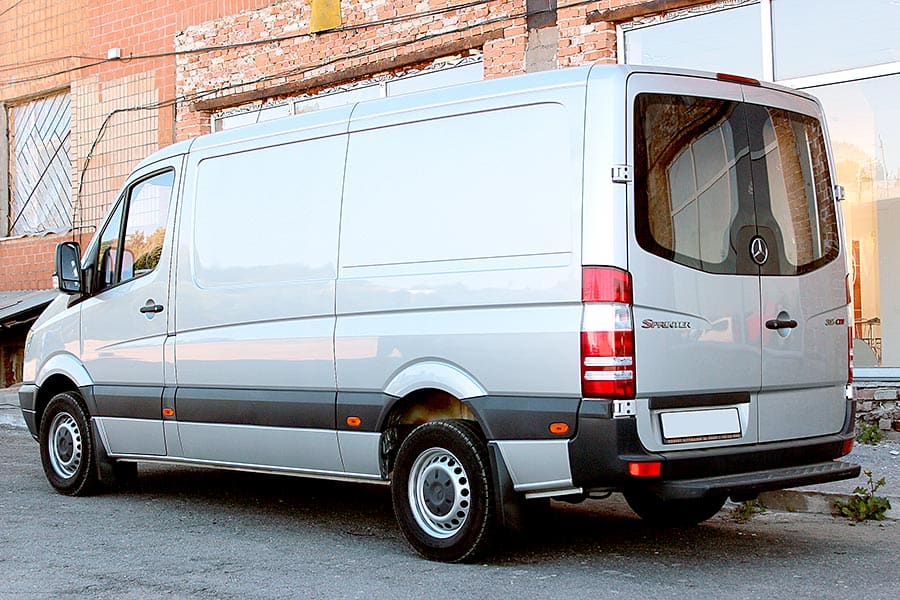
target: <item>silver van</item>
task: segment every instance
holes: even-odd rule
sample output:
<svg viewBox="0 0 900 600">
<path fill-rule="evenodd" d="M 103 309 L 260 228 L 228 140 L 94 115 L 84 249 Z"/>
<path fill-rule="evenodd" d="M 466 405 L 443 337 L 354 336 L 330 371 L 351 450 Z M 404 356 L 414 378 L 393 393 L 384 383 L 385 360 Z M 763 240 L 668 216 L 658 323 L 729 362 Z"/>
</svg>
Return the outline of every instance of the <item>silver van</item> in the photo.
<svg viewBox="0 0 900 600">
<path fill-rule="evenodd" d="M 29 333 L 21 405 L 51 485 L 63 494 L 87 495 L 97 484 L 135 476 L 137 462 L 152 461 L 389 484 L 400 527 L 413 548 L 428 559 L 460 562 L 484 552 L 501 527 L 518 524 L 530 499 L 583 499 L 620 491 L 639 516 L 663 524 L 693 524 L 712 517 L 729 497 L 744 501 L 763 491 L 856 476 L 860 467 L 838 461 L 853 445 L 849 304 L 839 198 L 820 105 L 806 94 L 740 77 L 629 66 L 593 66 L 497 80 L 357 104 L 210 135 L 169 146 L 139 164 L 83 255 L 75 242 L 59 245 L 56 276 L 62 292 Z"/>
</svg>

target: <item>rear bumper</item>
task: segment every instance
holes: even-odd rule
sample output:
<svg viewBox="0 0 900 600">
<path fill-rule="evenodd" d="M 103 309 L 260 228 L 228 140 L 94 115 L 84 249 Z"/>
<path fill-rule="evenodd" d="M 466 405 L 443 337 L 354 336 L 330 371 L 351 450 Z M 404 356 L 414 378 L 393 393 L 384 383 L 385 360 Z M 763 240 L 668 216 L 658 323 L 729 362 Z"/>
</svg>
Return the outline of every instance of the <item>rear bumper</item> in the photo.
<svg viewBox="0 0 900 600">
<path fill-rule="evenodd" d="M 633 418 L 614 419 L 604 402 L 584 400 L 579 412 L 578 433 L 569 443 L 569 456 L 573 485 L 586 491 L 607 490 L 645 489 L 665 498 L 698 498 L 715 495 L 731 496 L 738 500 L 753 498 L 761 492 L 852 478 L 859 475 L 860 466 L 834 460 L 842 457 L 845 440 L 853 438 L 854 408 L 852 400 L 848 401 L 847 414 L 842 432 L 814 438 L 749 445 L 654 453 L 643 448 L 638 437 L 636 422 Z M 661 462 L 660 476 L 655 478 L 632 477 L 627 470 L 630 462 Z"/>
<path fill-rule="evenodd" d="M 740 499 L 754 497 L 762 492 L 857 477 L 862 469 L 859 465 L 836 461 L 810 465 L 750 472 L 694 479 L 674 480 L 647 485 L 646 488 L 661 497 L 676 499 L 695 499 L 713 495 L 730 496 Z"/>
</svg>

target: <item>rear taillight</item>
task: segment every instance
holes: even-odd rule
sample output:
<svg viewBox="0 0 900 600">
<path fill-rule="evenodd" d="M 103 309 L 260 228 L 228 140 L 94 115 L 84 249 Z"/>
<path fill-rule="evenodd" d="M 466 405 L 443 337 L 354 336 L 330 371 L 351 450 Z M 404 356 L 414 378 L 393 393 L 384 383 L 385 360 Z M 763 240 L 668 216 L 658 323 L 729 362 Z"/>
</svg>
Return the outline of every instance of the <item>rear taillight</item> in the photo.
<svg viewBox="0 0 900 600">
<path fill-rule="evenodd" d="M 849 325 L 848 330 L 848 367 L 847 382 L 849 386 L 853 381 L 853 327 Z"/>
<path fill-rule="evenodd" d="M 634 333 L 632 315 L 632 288 L 630 274 L 626 271 L 611 267 L 583 267 L 582 290 L 583 309 L 581 335 L 581 355 L 582 395 L 589 398 L 632 399 L 635 393 Z"/>
<path fill-rule="evenodd" d="M 848 369 L 847 382 L 849 386 L 853 381 L 853 346 L 854 330 L 853 326 L 854 320 L 854 314 L 852 302 L 850 276 L 849 274 L 845 276 L 846 299 L 848 316 Z"/>
</svg>

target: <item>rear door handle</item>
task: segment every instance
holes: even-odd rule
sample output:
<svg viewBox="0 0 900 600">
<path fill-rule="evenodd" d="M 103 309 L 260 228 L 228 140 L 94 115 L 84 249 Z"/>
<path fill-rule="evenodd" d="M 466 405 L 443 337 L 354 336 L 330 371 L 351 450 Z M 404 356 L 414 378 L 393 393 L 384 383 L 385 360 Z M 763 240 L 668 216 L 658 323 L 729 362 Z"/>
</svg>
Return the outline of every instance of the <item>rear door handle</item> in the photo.
<svg viewBox="0 0 900 600">
<path fill-rule="evenodd" d="M 792 319 L 774 319 L 766 321 L 765 325 L 767 329 L 773 330 L 786 329 L 792 329 L 797 327 L 798 325 L 797 321 Z"/>
<path fill-rule="evenodd" d="M 154 303 L 152 300 L 148 300 L 146 304 L 140 308 L 140 312 L 144 314 L 149 313 L 159 313 L 165 309 L 162 305 Z"/>
</svg>

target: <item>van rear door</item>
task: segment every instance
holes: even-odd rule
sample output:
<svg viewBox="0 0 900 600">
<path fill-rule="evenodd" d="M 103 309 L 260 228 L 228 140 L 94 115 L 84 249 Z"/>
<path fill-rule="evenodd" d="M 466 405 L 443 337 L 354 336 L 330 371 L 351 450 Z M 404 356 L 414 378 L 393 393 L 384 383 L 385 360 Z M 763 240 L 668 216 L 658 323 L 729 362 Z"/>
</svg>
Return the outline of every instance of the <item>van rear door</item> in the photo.
<svg viewBox="0 0 900 600">
<path fill-rule="evenodd" d="M 753 106 L 749 128 L 759 134 L 752 136 L 751 161 L 758 236 L 754 248 L 767 255 L 760 266 L 762 331 L 762 385 L 758 400 L 759 441 L 773 441 L 835 433 L 842 429 L 846 410 L 845 391 L 848 377 L 846 272 L 844 261 L 837 259 L 840 252 L 839 222 L 834 199 L 824 131 L 818 106 L 809 99 L 764 88 L 744 86 L 745 101 Z"/>
<path fill-rule="evenodd" d="M 630 156 L 634 156 L 634 178 L 630 204 L 635 235 L 630 237 L 628 261 L 633 280 L 638 426 L 643 445 L 652 450 L 757 442 L 756 397 L 761 384 L 760 293 L 758 269 L 746 251 L 755 232 L 755 215 L 752 202 L 740 201 L 750 184 L 750 161 L 741 86 L 707 79 L 633 73 L 628 80 Z"/>
<path fill-rule="evenodd" d="M 629 267 L 633 276 L 638 425 L 643 444 L 651 450 L 671 450 L 813 436 L 840 431 L 844 415 L 843 386 L 846 382 L 846 355 L 834 324 L 846 315 L 838 230 L 824 139 L 814 103 L 800 96 L 703 78 L 633 73 L 628 82 L 630 153 L 634 157 L 633 216 L 635 234 L 629 245 Z"/>
</svg>

